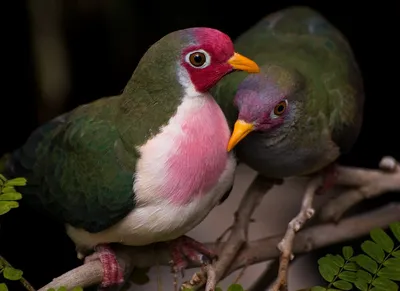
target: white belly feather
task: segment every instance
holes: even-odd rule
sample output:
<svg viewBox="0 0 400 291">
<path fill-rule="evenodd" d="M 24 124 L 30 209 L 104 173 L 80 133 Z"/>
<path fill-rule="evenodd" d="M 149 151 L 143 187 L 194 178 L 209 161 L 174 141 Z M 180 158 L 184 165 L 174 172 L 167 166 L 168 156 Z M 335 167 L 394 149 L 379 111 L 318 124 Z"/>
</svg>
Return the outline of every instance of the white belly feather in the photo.
<svg viewBox="0 0 400 291">
<path fill-rule="evenodd" d="M 164 164 L 172 151 L 176 150 L 173 143 L 175 135 L 182 134 L 180 124 L 185 117 L 204 104 L 204 98 L 198 97 L 185 98 L 178 109 L 177 113 L 163 129 L 160 133 L 140 148 L 141 157 L 137 164 L 135 179 L 135 183 L 133 187 L 136 197 L 136 206 L 133 211 L 118 223 L 106 230 L 96 233 L 92 233 L 67 225 L 67 233 L 79 248 L 91 248 L 98 244 L 116 242 L 128 245 L 138 246 L 173 239 L 185 234 L 200 223 L 219 202 L 222 197 L 231 186 L 233 181 L 236 164 L 233 154 L 228 155 L 226 166 L 220 177 L 218 182 L 209 192 L 198 195 L 187 204 L 182 206 L 172 203 L 157 192 L 163 182 L 165 168 Z M 154 147 L 157 143 L 163 147 L 158 146 L 156 152 Z"/>
</svg>

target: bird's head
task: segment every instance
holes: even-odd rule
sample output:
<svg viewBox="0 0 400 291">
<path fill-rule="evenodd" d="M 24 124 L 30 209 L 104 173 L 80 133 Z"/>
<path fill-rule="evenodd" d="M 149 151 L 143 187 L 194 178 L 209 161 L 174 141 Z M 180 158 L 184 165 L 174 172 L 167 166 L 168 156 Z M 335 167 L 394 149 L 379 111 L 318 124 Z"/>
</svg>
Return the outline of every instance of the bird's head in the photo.
<svg viewBox="0 0 400 291">
<path fill-rule="evenodd" d="M 199 27 L 179 30 L 169 33 L 156 42 L 148 49 L 139 62 L 132 76 L 124 90 L 124 94 L 130 95 L 132 91 L 143 90 L 149 92 L 151 96 L 159 92 L 174 91 L 178 82 L 184 90 L 194 94 L 207 92 L 211 88 L 226 75 L 236 70 L 245 71 L 251 73 L 258 73 L 260 70 L 257 64 L 253 61 L 235 52 L 232 41 L 227 35 L 216 29 Z"/>
<path fill-rule="evenodd" d="M 238 111 L 238 118 L 234 125 L 234 129 L 228 144 L 228 151 L 232 150 L 237 144 L 251 132 L 267 132 L 280 127 L 287 121 L 292 119 L 293 112 L 298 102 L 301 98 L 300 89 L 302 84 L 301 79 L 297 73 L 288 71 L 280 67 L 274 66 L 259 74 L 247 76 L 238 87 L 234 100 L 234 104 Z"/>
<path fill-rule="evenodd" d="M 180 58 L 181 67 L 185 68 L 196 91 L 201 92 L 205 92 L 212 88 L 222 77 L 236 70 L 245 71 L 249 73 L 258 73 L 260 70 L 257 64 L 253 61 L 235 52 L 232 41 L 229 36 L 218 30 L 210 28 L 191 28 L 182 31 L 182 48 Z"/>
</svg>

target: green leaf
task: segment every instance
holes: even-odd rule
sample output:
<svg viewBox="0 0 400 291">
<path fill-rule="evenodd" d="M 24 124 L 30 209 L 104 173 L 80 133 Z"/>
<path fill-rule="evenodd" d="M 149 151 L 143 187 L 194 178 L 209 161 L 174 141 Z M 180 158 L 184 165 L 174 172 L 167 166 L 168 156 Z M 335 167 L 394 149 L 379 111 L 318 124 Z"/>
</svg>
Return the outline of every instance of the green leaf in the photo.
<svg viewBox="0 0 400 291">
<path fill-rule="evenodd" d="M 10 211 L 11 209 L 16 208 L 19 206 L 19 203 L 15 201 L 0 201 L 0 215 L 2 215 Z"/>
<path fill-rule="evenodd" d="M 229 286 L 227 291 L 244 291 L 243 287 L 241 285 L 237 284 L 233 284 Z"/>
<path fill-rule="evenodd" d="M 374 228 L 376 229 L 371 230 L 370 235 L 373 240 L 385 251 L 388 253 L 392 252 L 392 251 L 394 247 L 394 243 L 393 241 L 385 231 L 379 228 Z"/>
<path fill-rule="evenodd" d="M 5 188 L 4 186 L 1 192 L 3 193 L 16 192 L 15 188 L 12 186 L 6 186 Z"/>
<path fill-rule="evenodd" d="M 350 246 L 345 246 L 342 248 L 342 252 L 345 259 L 348 260 L 353 256 L 354 252 L 353 248 Z"/>
<path fill-rule="evenodd" d="M 349 261 L 351 262 L 355 262 L 356 260 L 356 256 L 354 256 L 350 258 Z"/>
<path fill-rule="evenodd" d="M 0 201 L 8 200 L 9 201 L 18 200 L 22 199 L 22 194 L 18 192 L 10 192 L 2 194 L 0 196 Z"/>
<path fill-rule="evenodd" d="M 364 291 L 368 291 L 368 283 L 365 281 L 361 279 L 357 279 L 357 280 L 354 284 L 359 290 Z"/>
<path fill-rule="evenodd" d="M 362 250 L 368 255 L 372 258 L 379 263 L 382 263 L 385 257 L 385 254 L 383 249 L 376 243 L 372 241 L 369 240 L 365 240 L 361 245 Z"/>
<path fill-rule="evenodd" d="M 334 264 L 340 268 L 344 267 L 345 261 L 343 257 L 339 255 L 334 255 L 336 256 L 331 256 L 329 257 Z"/>
<path fill-rule="evenodd" d="M 324 291 L 328 290 L 324 287 L 318 286 L 314 286 L 316 287 L 313 287 L 309 290 L 312 291 Z"/>
<path fill-rule="evenodd" d="M 223 291 L 222 288 L 218 287 L 216 287 L 215 291 Z"/>
<path fill-rule="evenodd" d="M 67 288 L 64 286 L 62 286 L 58 288 L 57 291 L 67 291 Z"/>
<path fill-rule="evenodd" d="M 336 275 L 337 273 L 335 269 L 332 269 L 330 265 L 327 265 L 323 264 L 319 266 L 319 271 L 321 275 L 327 282 L 331 283 Z"/>
<path fill-rule="evenodd" d="M 345 264 L 344 269 L 350 271 L 357 271 L 359 268 L 357 264 L 353 262 L 349 262 Z"/>
<path fill-rule="evenodd" d="M 379 278 L 378 276 L 372 283 L 372 285 L 377 287 L 380 288 L 384 289 L 388 291 L 398 291 L 398 285 L 392 281 L 388 279 L 384 278 Z"/>
<path fill-rule="evenodd" d="M 357 280 L 359 279 L 365 281 L 366 283 L 370 283 L 372 280 L 372 275 L 369 273 L 363 270 L 358 270 L 356 274 L 357 278 Z"/>
<path fill-rule="evenodd" d="M 384 267 L 377 273 L 379 277 L 385 278 L 397 281 L 400 281 L 400 268 L 397 269 L 397 268 Z"/>
<path fill-rule="evenodd" d="M 400 243 L 400 222 L 396 222 L 389 225 L 389 226 L 393 234 Z"/>
<path fill-rule="evenodd" d="M 333 283 L 333 285 L 337 288 L 341 290 L 351 290 L 352 288 L 352 284 L 348 282 L 343 280 L 340 280 Z"/>
<path fill-rule="evenodd" d="M 0 291 L 8 291 L 7 285 L 4 283 L 0 283 Z"/>
<path fill-rule="evenodd" d="M 355 272 L 346 271 L 342 271 L 344 272 L 339 273 L 338 277 L 343 280 L 350 282 L 355 282 L 357 278 L 357 276 Z"/>
<path fill-rule="evenodd" d="M 395 269 L 399 269 L 400 267 L 400 258 L 390 258 L 386 260 L 383 264 L 385 266 Z"/>
<path fill-rule="evenodd" d="M 25 186 L 27 181 L 25 178 L 19 177 L 18 178 L 10 179 L 12 180 L 7 180 L 5 183 L 6 186 Z"/>
<path fill-rule="evenodd" d="M 57 291 L 53 288 L 49 288 L 51 289 L 47 289 L 47 291 Z"/>
<path fill-rule="evenodd" d="M 14 267 L 6 266 L 3 271 L 3 275 L 6 279 L 14 281 L 19 280 L 22 278 L 23 272 L 20 270 L 12 268 Z"/>
<path fill-rule="evenodd" d="M 376 262 L 374 260 L 367 256 L 363 254 L 357 256 L 356 261 L 358 265 L 371 273 L 375 273 L 374 274 L 377 272 L 378 266 Z"/>
<path fill-rule="evenodd" d="M 334 272 L 336 276 L 338 274 L 340 270 L 340 266 L 335 261 L 335 256 L 331 255 L 326 255 L 326 256 L 321 258 L 318 260 L 318 264 L 321 266 L 326 266 L 330 268 L 332 272 Z"/>
<path fill-rule="evenodd" d="M 400 250 L 394 252 L 392 252 L 392 255 L 395 257 L 400 258 Z"/>
<path fill-rule="evenodd" d="M 329 255 L 325 255 L 327 256 L 321 257 L 318 261 L 318 265 L 330 265 L 331 263 L 331 261 L 329 259 Z"/>
<path fill-rule="evenodd" d="M 74 291 L 83 291 L 85 290 L 81 287 L 75 287 L 71 290 Z M 216 290 L 217 291 L 218 287 Z"/>
<path fill-rule="evenodd" d="M 5 181 L 3 182 L 7 181 L 7 180 L 4 175 L 0 174 L 0 180 Z"/>
</svg>

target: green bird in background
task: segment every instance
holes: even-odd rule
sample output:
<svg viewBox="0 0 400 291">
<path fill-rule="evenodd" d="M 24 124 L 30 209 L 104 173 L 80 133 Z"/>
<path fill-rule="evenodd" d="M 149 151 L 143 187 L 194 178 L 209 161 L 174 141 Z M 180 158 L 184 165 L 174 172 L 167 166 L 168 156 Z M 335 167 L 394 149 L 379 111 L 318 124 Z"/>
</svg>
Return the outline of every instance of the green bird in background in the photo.
<svg viewBox="0 0 400 291">
<path fill-rule="evenodd" d="M 244 33 L 234 42 L 235 48 L 254 60 L 260 66 L 261 72 L 255 75 L 235 74 L 229 75 L 215 86 L 213 94 L 223 110 L 233 130 L 228 149 L 232 150 L 234 146 L 239 159 L 264 176 L 279 179 L 291 176 L 307 175 L 322 170 L 325 174 L 324 185 L 318 190 L 325 191 L 334 185 L 335 178 L 334 163 L 340 155 L 349 151 L 358 137 L 362 123 L 363 115 L 364 94 L 362 78 L 359 69 L 347 40 L 338 30 L 316 11 L 306 7 L 289 7 L 264 18 Z"/>
<path fill-rule="evenodd" d="M 22 147 L 13 152 L 6 165 L 6 177 L 27 177 L 28 185 L 18 190 L 23 193 L 23 202 L 49 214 L 66 225 L 67 234 L 74 241 L 80 258 L 95 248 L 95 253 L 85 260 L 100 259 L 104 269 L 103 288 L 123 282 L 123 273 L 111 249 L 106 244 L 115 243 L 137 246 L 164 241 L 170 241 L 175 269 L 180 272 L 187 264 L 182 255 L 192 259 L 211 254 L 203 245 L 183 235 L 201 222 L 232 188 L 236 163 L 235 156 L 226 149 L 231 133 L 224 114 L 208 90 L 224 76 L 237 70 L 253 73 L 260 72 L 257 64 L 234 51 L 233 43 L 226 34 L 212 28 L 191 28 L 170 33 L 151 46 L 143 56 L 121 95 L 101 99 L 79 107 L 56 118 L 35 130 Z"/>
</svg>

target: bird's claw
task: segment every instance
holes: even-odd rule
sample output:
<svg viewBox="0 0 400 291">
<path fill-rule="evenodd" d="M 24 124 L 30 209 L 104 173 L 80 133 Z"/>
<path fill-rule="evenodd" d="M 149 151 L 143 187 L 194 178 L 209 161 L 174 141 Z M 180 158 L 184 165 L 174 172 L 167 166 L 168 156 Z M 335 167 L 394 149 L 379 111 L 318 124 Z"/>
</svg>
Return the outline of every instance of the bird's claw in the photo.
<svg viewBox="0 0 400 291">
<path fill-rule="evenodd" d="M 103 280 L 99 288 L 105 288 L 123 283 L 124 281 L 124 276 L 123 271 L 112 249 L 106 245 L 99 245 L 95 247 L 95 252 L 87 257 L 86 255 L 84 262 L 85 264 L 95 260 L 100 260 L 103 267 Z"/>
<path fill-rule="evenodd" d="M 212 251 L 207 248 L 201 243 L 187 236 L 182 236 L 169 242 L 172 260 L 171 259 L 172 271 L 174 273 L 181 273 L 184 277 L 184 271 L 188 266 L 189 262 L 196 262 L 202 264 L 206 264 L 212 261 L 217 258 L 217 255 Z"/>
</svg>

